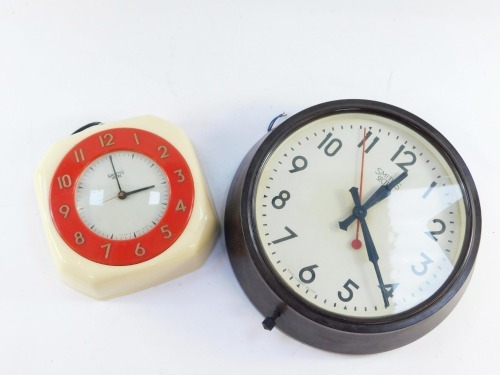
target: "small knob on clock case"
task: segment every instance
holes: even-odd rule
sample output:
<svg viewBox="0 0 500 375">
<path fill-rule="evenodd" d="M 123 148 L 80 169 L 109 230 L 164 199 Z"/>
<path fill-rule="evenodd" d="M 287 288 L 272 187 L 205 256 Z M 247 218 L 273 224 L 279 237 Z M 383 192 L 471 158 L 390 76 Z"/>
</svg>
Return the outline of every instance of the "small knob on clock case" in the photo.
<svg viewBox="0 0 500 375">
<path fill-rule="evenodd" d="M 276 325 L 276 319 L 280 317 L 281 313 L 280 314 L 279 310 L 275 310 L 272 316 L 268 317 L 266 317 L 262 323 L 264 329 L 271 331 Z"/>
</svg>

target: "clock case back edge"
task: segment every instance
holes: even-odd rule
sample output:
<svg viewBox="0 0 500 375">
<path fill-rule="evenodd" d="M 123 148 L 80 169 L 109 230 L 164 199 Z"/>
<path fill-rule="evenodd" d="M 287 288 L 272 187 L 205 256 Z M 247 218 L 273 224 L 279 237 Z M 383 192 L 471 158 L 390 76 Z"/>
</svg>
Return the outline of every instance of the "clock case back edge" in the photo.
<svg viewBox="0 0 500 375">
<path fill-rule="evenodd" d="M 276 327 L 281 331 L 307 344 L 329 351 L 354 354 L 375 353 L 394 349 L 414 341 L 432 330 L 453 310 L 463 294 L 469 281 L 479 245 L 481 226 L 480 204 L 476 188 L 467 166 L 453 146 L 432 126 L 416 116 L 400 108 L 376 101 L 348 99 L 323 103 L 306 109 L 291 117 L 261 138 L 247 154 L 239 166 L 229 191 L 225 215 L 225 235 L 229 258 L 235 274 L 241 286 L 255 307 L 266 317 L 277 316 Z M 404 124 L 421 135 L 437 148 L 452 167 L 461 186 L 467 218 L 466 236 L 461 256 L 454 271 L 440 289 L 423 303 L 405 312 L 392 316 L 373 319 L 362 319 L 327 313 L 308 304 L 293 295 L 286 286 L 279 281 L 259 249 L 260 243 L 255 234 L 253 200 L 255 184 L 268 157 L 287 135 L 310 122 L 325 116 L 349 112 L 365 113 L 386 117 Z"/>
</svg>

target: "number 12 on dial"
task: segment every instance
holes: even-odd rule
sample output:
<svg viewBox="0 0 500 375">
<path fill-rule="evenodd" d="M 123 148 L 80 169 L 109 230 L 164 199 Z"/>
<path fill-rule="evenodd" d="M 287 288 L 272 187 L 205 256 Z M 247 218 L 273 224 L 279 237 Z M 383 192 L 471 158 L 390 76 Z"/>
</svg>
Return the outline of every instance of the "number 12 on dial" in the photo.
<svg viewBox="0 0 500 375">
<path fill-rule="evenodd" d="M 464 288 L 478 249 L 481 224 L 480 207 L 474 183 L 463 161 L 448 141 L 427 123 L 402 109 L 382 103 L 359 100 L 347 100 L 325 103 L 302 111 L 271 131 L 245 158 L 233 180 L 226 207 L 226 241 L 233 270 L 251 300 L 266 318 L 265 328 L 272 319 L 278 328 L 300 340 L 323 349 L 351 353 L 369 353 L 388 350 L 415 340 L 430 330 L 429 320 L 434 327 L 455 304 Z M 428 320 L 438 310 L 442 311 Z"/>
<path fill-rule="evenodd" d="M 190 272 L 200 266 L 211 251 L 218 233 L 218 223 L 209 190 L 191 144 L 183 132 L 165 121 L 149 115 L 112 124 L 94 126 L 65 139 L 51 149 L 37 171 L 37 192 L 43 219 L 55 261 L 62 277 L 69 285 L 86 294 L 98 298 L 108 298 L 142 289 Z"/>
</svg>

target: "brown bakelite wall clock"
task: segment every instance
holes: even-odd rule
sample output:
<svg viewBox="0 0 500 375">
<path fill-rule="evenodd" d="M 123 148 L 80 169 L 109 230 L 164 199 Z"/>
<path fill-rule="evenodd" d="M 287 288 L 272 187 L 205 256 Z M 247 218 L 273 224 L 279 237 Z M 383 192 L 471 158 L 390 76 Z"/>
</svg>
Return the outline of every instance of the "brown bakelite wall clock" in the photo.
<svg viewBox="0 0 500 375">
<path fill-rule="evenodd" d="M 276 328 L 290 336 L 312 346 L 331 351 L 346 353 L 373 353 L 394 349 L 420 338 L 438 325 L 453 309 L 462 295 L 470 278 L 480 241 L 481 217 L 478 195 L 471 174 L 455 148 L 434 128 L 418 117 L 404 110 L 387 104 L 364 100 L 342 100 L 320 104 L 298 113 L 270 131 L 249 152 L 238 169 L 229 192 L 225 216 L 225 236 L 232 267 L 245 293 L 264 317 L 264 328 Z"/>
</svg>

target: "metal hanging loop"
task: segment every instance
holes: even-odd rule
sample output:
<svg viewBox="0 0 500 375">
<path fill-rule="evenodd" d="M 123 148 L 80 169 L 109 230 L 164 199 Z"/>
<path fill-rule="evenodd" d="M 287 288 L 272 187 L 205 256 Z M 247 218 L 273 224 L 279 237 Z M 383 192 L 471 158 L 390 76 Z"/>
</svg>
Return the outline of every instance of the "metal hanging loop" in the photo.
<svg viewBox="0 0 500 375">
<path fill-rule="evenodd" d="M 287 116 L 288 115 L 284 112 L 280 114 L 279 115 L 272 119 L 268 127 L 268 131 L 269 133 L 272 129 L 274 125 L 274 124 L 279 118 Z"/>
</svg>

